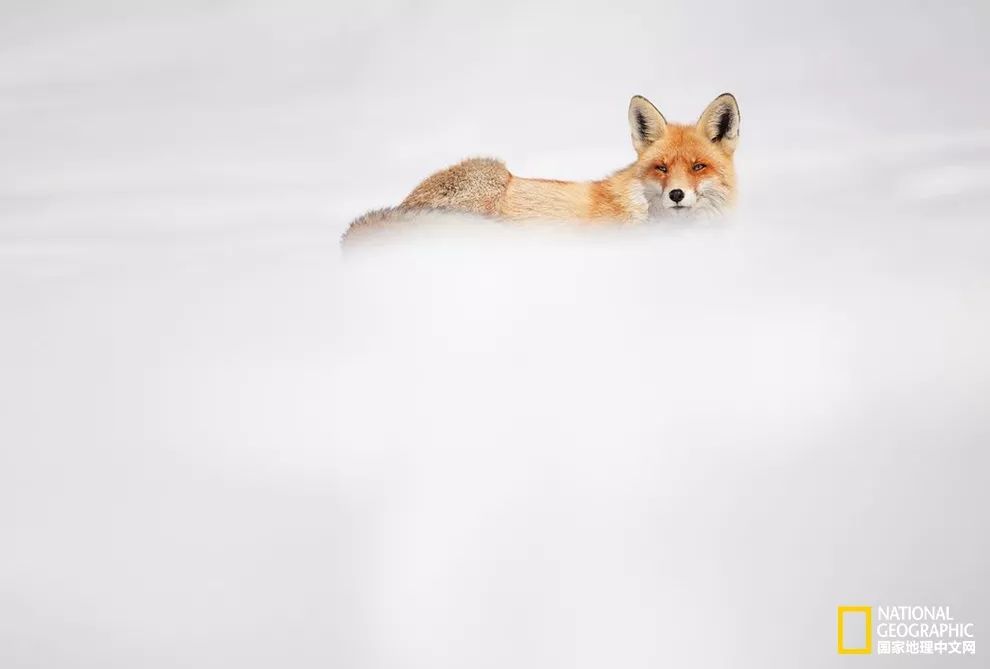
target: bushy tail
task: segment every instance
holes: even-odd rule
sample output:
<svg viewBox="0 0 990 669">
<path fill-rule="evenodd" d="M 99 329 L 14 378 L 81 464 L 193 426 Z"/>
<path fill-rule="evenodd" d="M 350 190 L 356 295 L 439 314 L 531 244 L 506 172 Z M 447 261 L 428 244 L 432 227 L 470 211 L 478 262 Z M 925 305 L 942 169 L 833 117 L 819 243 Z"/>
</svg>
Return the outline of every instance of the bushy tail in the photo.
<svg viewBox="0 0 990 669">
<path fill-rule="evenodd" d="M 439 207 L 412 207 L 402 205 L 371 211 L 353 221 L 341 238 L 341 246 L 346 249 L 366 244 L 377 247 L 391 239 L 404 238 L 392 233 L 421 234 L 434 234 L 438 231 L 442 231 L 446 234 L 453 231 L 492 230 L 491 224 L 501 222 L 497 217 Z"/>
<path fill-rule="evenodd" d="M 370 211 L 351 222 L 341 239 L 341 243 L 345 244 L 364 234 L 381 228 L 389 223 L 399 220 L 404 214 L 408 214 L 409 210 L 399 207 L 388 207 Z"/>
<path fill-rule="evenodd" d="M 498 203 L 505 194 L 512 176 L 501 161 L 487 158 L 472 158 L 435 173 L 419 184 L 399 206 L 371 211 L 352 222 L 342 238 L 341 244 L 346 246 L 358 239 L 387 228 L 397 228 L 399 224 L 433 222 L 447 219 L 456 214 L 465 215 L 487 219 L 497 215 Z"/>
<path fill-rule="evenodd" d="M 424 216 L 450 214 L 450 211 L 438 208 L 418 207 L 401 206 L 383 208 L 370 211 L 351 222 L 341 239 L 341 245 L 345 247 L 353 245 L 361 240 L 373 238 L 378 233 L 391 228 L 398 229 L 421 220 Z"/>
</svg>

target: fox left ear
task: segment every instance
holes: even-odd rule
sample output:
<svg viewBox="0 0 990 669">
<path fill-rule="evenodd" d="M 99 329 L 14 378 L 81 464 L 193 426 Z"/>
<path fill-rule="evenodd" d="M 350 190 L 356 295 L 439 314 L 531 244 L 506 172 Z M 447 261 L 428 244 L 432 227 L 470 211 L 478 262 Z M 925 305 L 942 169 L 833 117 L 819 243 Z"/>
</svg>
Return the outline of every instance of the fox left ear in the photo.
<svg viewBox="0 0 990 669">
<path fill-rule="evenodd" d="M 728 93 L 724 93 L 711 102 L 702 114 L 697 123 L 697 129 L 714 143 L 722 147 L 726 152 L 731 153 L 735 150 L 738 139 L 740 120 L 738 105 L 734 96 Z"/>
<path fill-rule="evenodd" d="M 667 125 L 663 116 L 652 103 L 645 98 L 637 95 L 631 99 L 628 112 L 630 127 L 634 149 L 639 155 L 666 132 Z"/>
</svg>

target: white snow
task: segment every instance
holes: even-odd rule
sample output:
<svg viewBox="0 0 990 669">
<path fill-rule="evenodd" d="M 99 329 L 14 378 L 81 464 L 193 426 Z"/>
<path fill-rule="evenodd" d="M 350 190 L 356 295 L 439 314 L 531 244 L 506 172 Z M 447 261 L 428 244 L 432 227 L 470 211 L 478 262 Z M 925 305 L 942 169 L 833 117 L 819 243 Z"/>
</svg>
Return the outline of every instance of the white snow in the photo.
<svg viewBox="0 0 990 669">
<path fill-rule="evenodd" d="M 837 662 L 834 607 L 841 604 L 947 604 L 959 618 L 986 621 L 990 356 L 990 137 L 986 3 L 827 2 L 543 4 L 243 2 L 127 3 L 5 2 L 0 21 L 0 667 L 828 667 Z M 397 202 L 426 174 L 469 155 L 498 155 L 519 175 L 594 179 L 632 160 L 625 114 L 629 95 L 646 94 L 670 120 L 690 121 L 724 89 L 735 93 L 741 106 L 741 210 L 727 223 L 606 233 L 478 227 L 408 237 L 382 249 L 341 257 L 337 243 L 350 218 Z"/>
</svg>

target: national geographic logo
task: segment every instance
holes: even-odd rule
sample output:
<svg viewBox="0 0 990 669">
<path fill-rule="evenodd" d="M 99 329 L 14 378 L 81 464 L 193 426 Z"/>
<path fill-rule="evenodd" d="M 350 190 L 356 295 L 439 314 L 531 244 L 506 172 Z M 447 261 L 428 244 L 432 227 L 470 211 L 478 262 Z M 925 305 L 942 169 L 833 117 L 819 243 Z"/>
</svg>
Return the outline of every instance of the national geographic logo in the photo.
<svg viewBox="0 0 990 669">
<path fill-rule="evenodd" d="M 837 612 L 837 650 L 840 655 L 865 655 L 874 653 L 874 638 L 876 638 L 876 655 L 976 655 L 974 623 L 956 620 L 948 606 L 884 606 L 839 606 Z"/>
</svg>

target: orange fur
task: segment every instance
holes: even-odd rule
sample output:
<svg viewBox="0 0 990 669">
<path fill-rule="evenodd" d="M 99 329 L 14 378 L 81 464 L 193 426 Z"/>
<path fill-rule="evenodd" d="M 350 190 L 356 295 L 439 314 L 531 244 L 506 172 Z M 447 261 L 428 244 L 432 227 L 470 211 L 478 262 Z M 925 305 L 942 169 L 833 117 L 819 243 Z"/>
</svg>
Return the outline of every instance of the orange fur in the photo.
<svg viewBox="0 0 990 669">
<path fill-rule="evenodd" d="M 347 234 L 359 228 L 388 227 L 381 224 L 394 220 L 399 212 L 434 209 L 467 212 L 514 220 L 545 219 L 639 223 L 655 218 L 692 213 L 720 213 L 733 204 L 736 186 L 733 156 L 738 139 L 739 115 L 735 99 L 724 93 L 712 102 L 694 125 L 668 124 L 658 110 L 644 98 L 637 96 L 630 101 L 629 120 L 637 158 L 634 163 L 599 181 L 579 182 L 523 178 L 512 175 L 501 162 L 491 159 L 470 159 L 434 174 L 417 186 L 396 210 L 366 215 L 353 223 Z"/>
<path fill-rule="evenodd" d="M 730 202 L 734 199 L 736 179 L 732 155 L 723 150 L 703 136 L 695 126 L 681 125 L 669 125 L 664 136 L 646 150 L 637 162 L 642 180 L 655 183 L 660 190 L 665 190 L 670 183 L 686 183 L 696 190 L 705 179 L 716 179 L 727 188 Z M 656 168 L 662 165 L 668 167 L 665 173 Z M 704 166 L 697 170 L 693 169 L 695 165 Z"/>
</svg>

